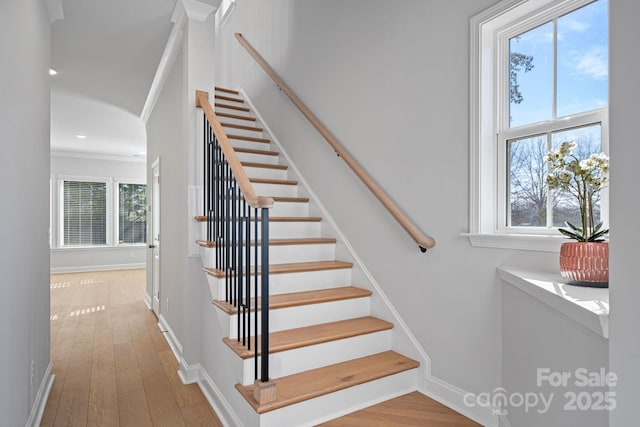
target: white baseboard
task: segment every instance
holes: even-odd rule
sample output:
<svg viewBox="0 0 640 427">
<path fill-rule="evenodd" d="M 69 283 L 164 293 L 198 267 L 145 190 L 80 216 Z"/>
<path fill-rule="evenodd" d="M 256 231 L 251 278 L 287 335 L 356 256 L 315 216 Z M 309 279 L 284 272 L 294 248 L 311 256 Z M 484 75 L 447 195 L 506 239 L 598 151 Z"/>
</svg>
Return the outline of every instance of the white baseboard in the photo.
<svg viewBox="0 0 640 427">
<path fill-rule="evenodd" d="M 130 264 L 123 264 L 101 265 L 80 266 L 62 267 L 52 267 L 49 272 L 53 274 L 60 273 L 67 273 L 86 272 L 103 271 L 118 270 L 135 269 L 146 268 L 146 263 L 132 263 Z"/>
<path fill-rule="evenodd" d="M 177 338 L 175 334 L 161 313 L 158 318 L 158 326 L 163 333 L 174 355 L 179 362 L 182 359 L 183 347 Z"/>
<path fill-rule="evenodd" d="M 152 310 L 151 300 L 151 296 L 146 292 L 145 291 L 144 300 L 144 301 L 149 310 Z"/>
<path fill-rule="evenodd" d="M 199 375 L 198 384 L 200 388 L 222 423 L 226 427 L 242 427 L 243 423 L 231 406 L 224 397 L 221 391 L 217 387 L 204 368 L 198 364 L 199 368 Z"/>
<path fill-rule="evenodd" d="M 201 365 L 198 363 L 190 366 L 182 356 L 179 360 L 180 368 L 178 374 L 184 385 L 189 384 L 197 383 L 200 377 Z"/>
<path fill-rule="evenodd" d="M 54 381 L 55 375 L 51 374 L 53 364 L 50 362 L 44 374 L 28 419 L 25 427 L 39 427 L 46 405 L 50 391 Z"/>
<path fill-rule="evenodd" d="M 184 384 L 190 384 L 197 383 L 211 406 L 222 423 L 226 427 L 242 427 L 243 425 L 240 419 L 231 406 L 224 397 L 207 372 L 200 363 L 189 365 L 182 356 L 177 354 L 170 340 L 171 333 L 166 332 L 165 337 L 169 343 L 180 366 L 178 374 Z M 164 326 L 163 330 L 169 331 L 168 326 Z M 166 321 L 163 317 L 161 321 L 166 325 Z"/>
<path fill-rule="evenodd" d="M 472 407 L 464 403 L 464 397 L 469 393 L 434 376 L 429 373 L 423 384 L 420 388 L 420 392 L 467 417 L 477 422 L 486 427 L 498 427 L 498 417 L 492 412 L 492 408 L 476 405 Z"/>
</svg>

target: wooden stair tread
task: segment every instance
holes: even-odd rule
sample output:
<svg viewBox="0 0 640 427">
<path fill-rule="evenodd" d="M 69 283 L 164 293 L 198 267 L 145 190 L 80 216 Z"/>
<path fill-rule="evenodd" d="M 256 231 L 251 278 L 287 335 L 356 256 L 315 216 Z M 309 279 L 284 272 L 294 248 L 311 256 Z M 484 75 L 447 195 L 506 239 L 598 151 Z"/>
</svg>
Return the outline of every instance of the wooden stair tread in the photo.
<svg viewBox="0 0 640 427">
<path fill-rule="evenodd" d="M 217 102 L 213 105 L 217 108 L 223 108 L 236 110 L 246 112 L 250 112 L 250 110 L 248 107 L 244 107 L 227 104 L 219 103 Z"/>
<path fill-rule="evenodd" d="M 216 116 L 229 118 L 241 120 L 251 121 L 255 122 L 257 119 L 253 117 L 247 116 L 238 115 L 229 113 L 221 112 L 215 112 Z"/>
<path fill-rule="evenodd" d="M 270 295 L 269 300 L 269 310 L 329 302 L 350 299 L 367 297 L 371 295 L 371 291 L 351 286 L 342 287 L 280 294 Z M 214 300 L 213 304 L 220 308 L 228 314 L 233 314 L 237 313 L 237 308 L 227 302 L 220 300 Z M 251 298 L 249 306 L 253 309 L 255 302 L 255 298 Z M 261 298 L 258 298 L 258 310 L 260 310 Z M 243 358 L 251 357 L 253 353 L 248 356 Z M 235 346 L 228 344 L 233 348 Z M 235 339 L 231 341 L 237 342 Z"/>
<path fill-rule="evenodd" d="M 298 185 L 298 181 L 292 180 L 273 179 L 267 178 L 249 178 L 250 182 L 254 183 L 267 184 L 288 185 Z"/>
<path fill-rule="evenodd" d="M 315 345 L 392 329 L 394 324 L 371 316 L 319 324 L 269 333 L 269 354 Z M 249 350 L 234 338 L 224 338 L 223 341 L 242 359 L 254 358 L 254 350 Z M 255 337 L 250 337 L 252 344 Z M 258 355 L 262 354 L 259 346 Z M 257 342 L 260 343 L 260 337 Z"/>
<path fill-rule="evenodd" d="M 266 196 L 274 200 L 274 202 L 278 202 L 299 203 L 305 203 L 309 202 L 309 198 L 301 197 L 291 197 L 271 196 Z"/>
<path fill-rule="evenodd" d="M 239 91 L 221 87 L 215 86 L 214 89 L 215 91 L 219 91 L 233 94 L 238 95 L 241 93 Z"/>
<path fill-rule="evenodd" d="M 260 414 L 314 398 L 408 370 L 416 368 L 421 364 L 416 361 L 392 351 L 385 352 L 295 374 L 275 379 L 277 390 L 277 397 L 275 401 L 260 405 L 253 398 L 253 385 L 245 386 L 236 383 L 237 389 L 254 409 Z"/>
<path fill-rule="evenodd" d="M 324 244 L 334 244 L 338 241 L 334 238 L 281 238 L 277 239 L 269 239 L 269 246 L 276 246 L 299 245 Z M 214 247 L 216 246 L 215 242 L 211 241 L 203 240 L 197 240 L 196 243 L 201 246 L 206 247 Z M 255 240 L 250 242 L 252 246 L 256 244 Z M 258 241 L 258 245 L 260 245 L 261 241 Z"/>
<path fill-rule="evenodd" d="M 233 134 L 227 134 L 227 137 L 230 139 L 247 141 L 252 142 L 265 143 L 269 143 L 272 141 L 271 140 L 264 138 L 246 136 Z"/>
<path fill-rule="evenodd" d="M 242 99 L 228 96 L 222 95 L 217 95 L 217 94 L 213 97 L 216 99 L 233 102 L 243 103 L 246 102 Z"/>
<path fill-rule="evenodd" d="M 241 153 L 256 154 L 265 155 L 278 156 L 279 154 L 278 152 L 265 150 L 250 149 L 239 147 L 233 147 L 234 151 Z"/>
<path fill-rule="evenodd" d="M 269 268 L 270 275 L 275 274 L 298 273 L 303 272 L 319 271 L 341 269 L 348 269 L 353 267 L 353 263 L 334 260 L 328 261 L 318 261 L 294 263 L 271 264 Z M 204 268 L 205 272 L 218 278 L 225 278 L 225 272 L 214 268 Z M 258 265 L 258 272 L 260 272 L 261 267 Z M 252 275 L 254 271 L 252 267 Z"/>
<path fill-rule="evenodd" d="M 241 163 L 243 167 L 262 168 L 268 169 L 287 170 L 289 166 L 285 165 L 271 164 L 254 162 L 241 162 Z"/>
<path fill-rule="evenodd" d="M 269 220 L 271 222 L 321 222 L 323 217 L 315 217 L 317 216 L 309 217 L 299 217 L 291 216 L 289 217 L 270 217 Z M 199 222 L 207 222 L 208 218 L 209 217 L 201 215 L 194 218 Z M 252 216 L 251 221 L 256 221 Z M 258 217 L 258 221 L 262 221 L 260 217 Z"/>
<path fill-rule="evenodd" d="M 221 126 L 223 127 L 236 129 L 248 131 L 262 132 L 265 130 L 264 129 L 256 127 L 241 125 L 231 123 L 221 122 Z"/>
<path fill-rule="evenodd" d="M 321 424 L 315 427 L 360 427 L 383 426 L 405 427 L 426 426 L 471 427 L 482 427 L 479 424 L 419 392 L 415 391 L 397 398 L 391 399 Z"/>
</svg>

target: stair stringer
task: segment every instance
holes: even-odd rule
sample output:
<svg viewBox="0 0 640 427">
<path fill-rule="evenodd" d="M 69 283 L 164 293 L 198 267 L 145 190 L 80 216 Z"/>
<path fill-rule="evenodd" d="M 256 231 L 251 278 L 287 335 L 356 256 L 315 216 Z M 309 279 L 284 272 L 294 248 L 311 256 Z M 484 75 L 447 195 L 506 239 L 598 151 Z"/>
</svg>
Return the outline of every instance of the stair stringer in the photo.
<svg viewBox="0 0 640 427">
<path fill-rule="evenodd" d="M 289 166 L 289 179 L 296 179 L 299 183 L 299 196 L 310 197 L 309 214 L 323 217 L 323 235 L 337 238 L 336 256 L 353 261 L 352 275 L 353 283 L 372 291 L 371 302 L 371 315 L 376 316 L 394 323 L 395 327 L 392 331 L 392 346 L 393 350 L 419 361 L 418 376 L 418 390 L 424 394 L 468 417 L 477 420 L 491 419 L 488 409 L 479 407 L 471 408 L 463 402 L 468 392 L 445 381 L 433 375 L 431 371 L 431 360 L 423 346 L 419 342 L 402 317 L 388 298 L 377 281 L 361 259 L 344 233 L 295 164 L 289 154 L 261 115 L 259 110 L 244 89 L 240 89 L 240 93 L 255 116 L 259 125 L 269 137 L 284 161 L 280 162 Z M 285 103 L 289 100 L 279 92 Z M 353 411 L 363 408 L 354 406 Z M 327 223 L 329 225 L 328 230 L 324 230 Z M 353 412 L 349 410 L 343 414 Z"/>
</svg>

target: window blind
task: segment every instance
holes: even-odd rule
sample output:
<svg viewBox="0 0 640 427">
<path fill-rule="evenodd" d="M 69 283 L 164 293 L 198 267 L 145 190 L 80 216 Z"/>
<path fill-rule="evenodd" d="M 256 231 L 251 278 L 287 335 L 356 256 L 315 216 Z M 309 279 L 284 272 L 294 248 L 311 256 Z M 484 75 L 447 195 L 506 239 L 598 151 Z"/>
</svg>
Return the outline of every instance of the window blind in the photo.
<svg viewBox="0 0 640 427">
<path fill-rule="evenodd" d="M 63 216 L 64 229 L 63 244 L 71 246 L 82 246 L 105 245 L 107 241 L 107 183 L 100 182 L 64 181 L 63 198 L 64 211 Z"/>
</svg>

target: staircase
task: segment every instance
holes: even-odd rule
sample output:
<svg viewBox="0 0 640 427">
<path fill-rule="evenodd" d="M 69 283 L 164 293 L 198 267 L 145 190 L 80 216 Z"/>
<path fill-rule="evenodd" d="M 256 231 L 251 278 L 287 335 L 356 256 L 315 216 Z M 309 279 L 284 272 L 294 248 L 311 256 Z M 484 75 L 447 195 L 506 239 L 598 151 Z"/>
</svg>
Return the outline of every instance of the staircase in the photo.
<svg viewBox="0 0 640 427">
<path fill-rule="evenodd" d="M 236 308 L 225 301 L 225 272 L 214 269 L 216 243 L 205 239 L 198 241 L 215 308 L 226 338 L 222 341 L 235 356 L 236 365 L 220 368 L 233 370 L 237 378 L 236 390 L 245 398 L 245 407 L 233 409 L 237 412 L 253 411 L 256 426 L 287 426 L 312 425 L 418 389 L 418 362 L 393 350 L 394 323 L 372 316 L 371 305 L 372 291 L 352 283 L 353 262 L 336 259 L 336 238 L 322 236 L 329 229 L 320 216 L 311 215 L 310 201 L 283 161 L 239 92 L 216 87 L 214 105 L 215 113 L 258 195 L 271 197 L 274 202 L 269 214 L 269 348 L 270 376 L 276 384 L 277 396 L 274 401 L 260 404 L 253 397 L 254 379 L 262 349 L 249 349 L 238 339 L 238 319 Z M 204 237 L 207 217 L 197 217 L 202 224 Z M 250 327 L 251 336 L 256 333 L 253 323 Z"/>
</svg>

